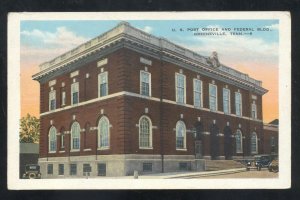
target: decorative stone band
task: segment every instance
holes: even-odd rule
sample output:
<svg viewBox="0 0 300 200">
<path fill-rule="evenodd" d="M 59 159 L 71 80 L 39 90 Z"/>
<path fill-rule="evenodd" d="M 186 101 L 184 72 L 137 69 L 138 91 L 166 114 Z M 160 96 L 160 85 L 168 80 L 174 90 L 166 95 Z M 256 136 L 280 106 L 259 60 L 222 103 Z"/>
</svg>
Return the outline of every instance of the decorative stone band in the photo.
<svg viewBox="0 0 300 200">
<path fill-rule="evenodd" d="M 225 135 L 223 133 L 220 133 L 215 136 L 222 137 Z"/>
<path fill-rule="evenodd" d="M 65 136 L 66 134 L 70 134 L 70 131 L 64 131 Z"/>
<path fill-rule="evenodd" d="M 86 131 L 85 130 L 84 128 L 80 130 L 81 133 Z"/>
<path fill-rule="evenodd" d="M 61 133 L 57 132 L 59 133 L 56 133 L 57 136 L 61 135 Z"/>
<path fill-rule="evenodd" d="M 90 131 L 98 130 L 98 127 L 90 127 Z"/>
<path fill-rule="evenodd" d="M 210 135 L 210 132 L 202 132 L 203 135 Z"/>
<path fill-rule="evenodd" d="M 247 137 L 244 136 L 241 138 L 245 139 Z"/>
<path fill-rule="evenodd" d="M 235 135 L 231 135 L 230 137 L 235 138 Z"/>
</svg>

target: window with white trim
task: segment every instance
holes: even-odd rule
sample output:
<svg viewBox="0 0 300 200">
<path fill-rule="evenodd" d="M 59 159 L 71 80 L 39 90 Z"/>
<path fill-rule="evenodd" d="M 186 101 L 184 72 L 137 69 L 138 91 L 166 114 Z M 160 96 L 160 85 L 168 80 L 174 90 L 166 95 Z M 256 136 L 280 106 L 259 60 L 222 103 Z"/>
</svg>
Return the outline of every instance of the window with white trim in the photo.
<svg viewBox="0 0 300 200">
<path fill-rule="evenodd" d="M 74 150 L 79 150 L 80 148 L 80 126 L 78 122 L 74 122 L 72 125 L 71 130 L 71 149 Z"/>
<path fill-rule="evenodd" d="M 240 92 L 235 92 L 235 105 L 236 115 L 238 116 L 242 116 L 242 96 Z"/>
<path fill-rule="evenodd" d="M 176 125 L 176 149 L 185 149 L 186 147 L 186 127 L 184 122 L 182 121 L 178 121 Z"/>
<path fill-rule="evenodd" d="M 256 132 L 253 132 L 251 135 L 251 152 L 252 154 L 256 154 L 258 151 L 257 140 L 257 136 Z"/>
<path fill-rule="evenodd" d="M 235 136 L 236 140 L 236 153 L 243 153 L 243 138 L 241 130 L 238 129 Z"/>
<path fill-rule="evenodd" d="M 193 86 L 194 90 L 194 106 L 198 108 L 202 107 L 202 81 L 197 79 L 194 79 L 193 84 L 194 88 Z"/>
<path fill-rule="evenodd" d="M 146 116 L 142 116 L 139 121 L 139 147 L 142 148 L 152 148 L 152 124 L 150 118 Z"/>
<path fill-rule="evenodd" d="M 185 75 L 176 73 L 176 86 L 175 84 L 176 90 L 176 102 L 179 103 L 185 103 L 186 86 L 186 82 Z"/>
<path fill-rule="evenodd" d="M 75 84 L 74 82 L 71 86 L 71 104 L 74 105 L 79 103 L 79 84 L 77 81 Z"/>
<path fill-rule="evenodd" d="M 210 110 L 215 111 L 217 111 L 217 86 L 212 84 L 209 84 L 209 104 Z"/>
<path fill-rule="evenodd" d="M 140 73 L 140 94 L 143 95 L 147 96 L 151 96 L 151 73 L 144 71 L 141 70 Z"/>
<path fill-rule="evenodd" d="M 104 73 L 100 73 L 98 76 L 98 96 L 101 97 L 108 95 L 108 73 L 106 72 L 102 72 Z"/>
<path fill-rule="evenodd" d="M 66 103 L 66 91 L 62 91 L 61 99 L 62 97 L 61 101 L 62 103 L 61 104 L 63 107 Z"/>
<path fill-rule="evenodd" d="M 109 129 L 109 121 L 107 117 L 104 116 L 99 120 L 98 125 L 98 147 L 101 148 L 109 148 L 109 140 L 110 136 Z"/>
<path fill-rule="evenodd" d="M 253 119 L 257 119 L 257 107 L 255 101 L 253 101 L 253 103 L 251 105 L 251 116 Z"/>
<path fill-rule="evenodd" d="M 49 92 L 49 108 L 50 112 L 51 110 L 55 110 L 56 108 L 56 92 L 57 91 L 53 90 Z"/>
<path fill-rule="evenodd" d="M 57 132 L 55 127 L 53 126 L 52 126 L 49 131 L 49 152 L 55 152 L 56 150 L 57 139 L 55 138 L 57 138 L 56 134 Z"/>
<path fill-rule="evenodd" d="M 223 110 L 225 114 L 229 114 L 231 113 L 230 108 L 230 90 L 226 88 L 223 88 Z"/>
</svg>

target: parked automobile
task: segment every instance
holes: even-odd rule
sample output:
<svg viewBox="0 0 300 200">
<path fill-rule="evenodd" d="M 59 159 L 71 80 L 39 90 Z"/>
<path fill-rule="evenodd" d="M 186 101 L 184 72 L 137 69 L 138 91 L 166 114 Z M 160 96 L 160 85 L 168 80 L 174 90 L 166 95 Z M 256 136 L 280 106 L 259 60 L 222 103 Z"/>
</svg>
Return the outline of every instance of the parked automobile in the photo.
<svg viewBox="0 0 300 200">
<path fill-rule="evenodd" d="M 268 168 L 270 164 L 277 156 L 278 155 L 269 155 L 265 154 L 263 155 L 258 155 L 254 156 L 255 162 L 255 166 L 256 166 L 258 171 L 260 171 L 262 167 L 263 168 Z"/>
<path fill-rule="evenodd" d="M 25 173 L 23 174 L 23 178 L 26 179 L 39 179 L 41 178 L 40 167 L 39 165 L 35 164 L 29 164 L 25 166 Z"/>
<path fill-rule="evenodd" d="M 275 159 L 269 164 L 268 169 L 270 172 L 275 172 L 276 174 L 279 170 L 279 166 L 278 159 Z"/>
</svg>

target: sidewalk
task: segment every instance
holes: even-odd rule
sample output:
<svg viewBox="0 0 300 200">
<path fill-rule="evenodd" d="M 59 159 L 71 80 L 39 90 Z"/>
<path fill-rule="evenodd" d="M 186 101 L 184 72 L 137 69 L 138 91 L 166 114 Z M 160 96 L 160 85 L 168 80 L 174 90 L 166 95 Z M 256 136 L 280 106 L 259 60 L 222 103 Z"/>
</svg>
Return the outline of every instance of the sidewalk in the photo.
<svg viewBox="0 0 300 200">
<path fill-rule="evenodd" d="M 230 174 L 242 172 L 246 172 L 246 168 L 237 168 L 235 169 L 221 170 L 215 171 L 211 171 L 193 172 L 181 172 L 165 173 L 153 174 L 145 175 L 141 175 L 137 178 L 142 179 L 164 179 L 183 178 L 191 178 L 202 177 L 219 175 Z"/>
</svg>

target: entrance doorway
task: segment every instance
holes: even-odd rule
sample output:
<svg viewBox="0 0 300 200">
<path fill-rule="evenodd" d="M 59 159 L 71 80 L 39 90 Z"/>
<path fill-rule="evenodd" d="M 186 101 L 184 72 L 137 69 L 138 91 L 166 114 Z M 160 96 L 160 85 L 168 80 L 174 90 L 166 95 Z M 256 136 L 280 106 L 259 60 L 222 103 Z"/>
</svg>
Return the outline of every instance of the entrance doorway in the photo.
<svg viewBox="0 0 300 200">
<path fill-rule="evenodd" d="M 232 159 L 233 149 L 233 141 L 232 132 L 229 126 L 226 126 L 224 129 L 224 149 L 225 159 L 228 160 Z"/>
</svg>

